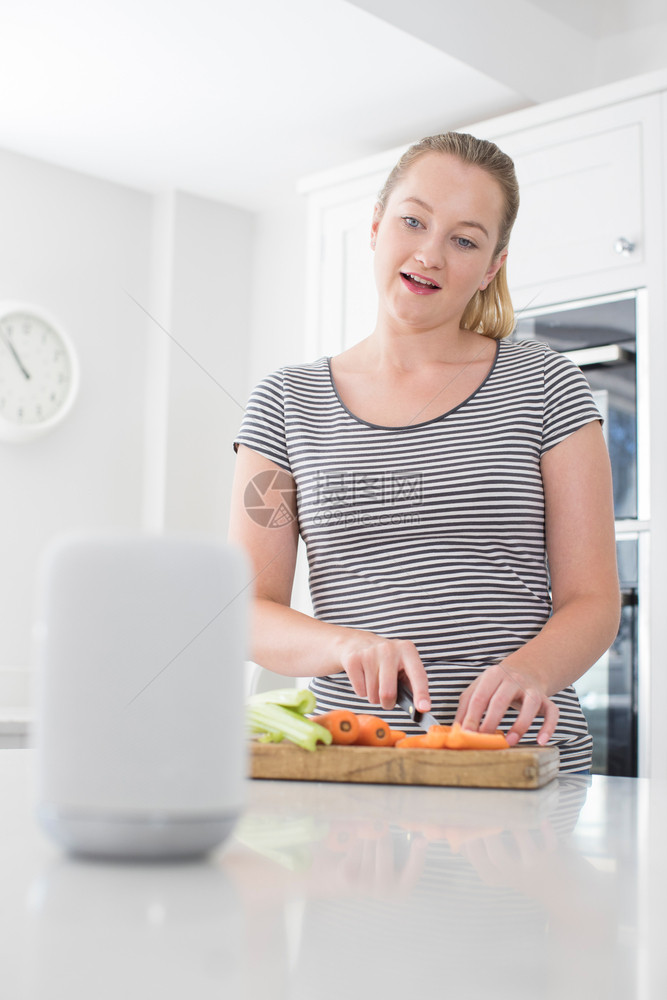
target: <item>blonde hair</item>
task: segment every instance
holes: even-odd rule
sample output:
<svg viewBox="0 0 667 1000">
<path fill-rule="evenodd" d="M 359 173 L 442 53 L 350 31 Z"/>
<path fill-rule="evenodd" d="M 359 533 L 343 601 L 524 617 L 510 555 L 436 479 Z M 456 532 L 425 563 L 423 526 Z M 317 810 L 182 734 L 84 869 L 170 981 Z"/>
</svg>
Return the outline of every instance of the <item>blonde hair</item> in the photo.
<svg viewBox="0 0 667 1000">
<path fill-rule="evenodd" d="M 481 140 L 466 133 L 449 132 L 427 137 L 409 147 L 391 171 L 378 197 L 379 215 L 383 214 L 392 191 L 414 162 L 426 153 L 435 152 L 454 155 L 464 162 L 476 165 L 487 171 L 500 185 L 504 198 L 504 211 L 501 221 L 499 238 L 494 253 L 494 259 L 507 248 L 519 206 L 519 190 L 513 160 L 491 141 Z M 506 262 L 504 262 L 486 289 L 477 291 L 466 307 L 461 320 L 461 327 L 495 339 L 501 339 L 509 335 L 514 328 L 515 318 L 506 275 Z"/>
</svg>

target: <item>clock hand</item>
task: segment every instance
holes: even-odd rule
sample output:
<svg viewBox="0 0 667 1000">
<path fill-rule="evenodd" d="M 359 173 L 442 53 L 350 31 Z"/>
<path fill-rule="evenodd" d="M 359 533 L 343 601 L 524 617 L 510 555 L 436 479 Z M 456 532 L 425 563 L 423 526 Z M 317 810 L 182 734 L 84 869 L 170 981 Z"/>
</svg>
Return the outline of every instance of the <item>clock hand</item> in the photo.
<svg viewBox="0 0 667 1000">
<path fill-rule="evenodd" d="M 5 330 L 0 325 L 0 335 L 14 358 L 19 368 L 26 379 L 31 378 L 30 374 L 26 369 L 21 360 L 13 344 Z"/>
</svg>

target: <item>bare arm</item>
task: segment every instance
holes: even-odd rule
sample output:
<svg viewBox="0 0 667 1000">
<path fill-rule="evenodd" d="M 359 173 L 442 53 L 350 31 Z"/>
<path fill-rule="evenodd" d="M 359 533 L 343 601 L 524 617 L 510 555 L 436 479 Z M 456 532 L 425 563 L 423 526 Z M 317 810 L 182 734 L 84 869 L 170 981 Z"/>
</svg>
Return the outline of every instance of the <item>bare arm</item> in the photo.
<svg viewBox="0 0 667 1000">
<path fill-rule="evenodd" d="M 587 424 L 542 456 L 542 471 L 545 493 L 546 541 L 552 588 L 553 614 L 537 636 L 479 677 L 462 695 L 456 718 L 468 727 L 488 732 L 496 728 L 510 705 L 520 712 L 508 736 L 510 744 L 519 740 L 537 715 L 545 718 L 537 740 L 545 743 L 552 735 L 558 719 L 558 709 L 549 697 L 580 678 L 609 647 L 617 634 L 620 612 L 620 598 L 615 549 L 613 501 L 609 458 L 598 421 Z"/>
<path fill-rule="evenodd" d="M 249 513 L 245 503 L 246 487 L 259 473 L 279 471 L 279 466 L 242 444 L 238 451 L 232 495 L 229 540 L 245 549 L 252 564 L 254 594 L 251 627 L 251 654 L 254 661 L 280 674 L 291 676 L 320 676 L 346 671 L 357 695 L 388 709 L 395 706 L 397 676 L 402 673 L 408 678 L 419 707 L 430 708 L 426 673 L 413 642 L 387 639 L 368 632 L 319 621 L 290 607 L 298 545 L 298 524 L 295 518 L 279 527 L 268 527 L 261 524 Z M 264 497 L 270 503 L 271 495 Z"/>
</svg>

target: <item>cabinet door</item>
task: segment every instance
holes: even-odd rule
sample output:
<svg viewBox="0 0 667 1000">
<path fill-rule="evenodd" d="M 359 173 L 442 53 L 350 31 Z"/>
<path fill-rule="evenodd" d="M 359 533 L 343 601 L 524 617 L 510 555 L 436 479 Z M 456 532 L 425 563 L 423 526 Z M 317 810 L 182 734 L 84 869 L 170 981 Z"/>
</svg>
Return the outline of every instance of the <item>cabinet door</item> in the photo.
<svg viewBox="0 0 667 1000">
<path fill-rule="evenodd" d="M 646 168 L 647 132 L 658 128 L 656 98 L 648 97 L 576 116 L 512 135 L 498 136 L 496 142 L 514 158 L 520 186 L 521 204 L 508 259 L 508 277 L 518 308 L 526 304 L 525 290 L 531 290 L 539 300 L 556 301 L 562 297 L 561 289 L 567 286 L 568 295 L 638 286 L 645 283 L 648 220 L 646 214 L 652 167 Z"/>
<path fill-rule="evenodd" d="M 370 234 L 375 195 L 359 199 L 354 202 L 329 209 L 322 219 L 323 253 L 322 258 L 323 278 L 321 312 L 322 345 L 324 354 L 344 350 L 370 334 L 375 326 L 376 314 L 376 302 Z"/>
<path fill-rule="evenodd" d="M 354 183 L 312 195 L 310 207 L 309 298 L 307 305 L 307 324 L 306 347 L 309 358 L 335 355 L 370 334 L 375 327 L 377 306 L 370 239 L 373 211 L 377 196 L 386 176 L 385 172 L 367 176 Z"/>
</svg>

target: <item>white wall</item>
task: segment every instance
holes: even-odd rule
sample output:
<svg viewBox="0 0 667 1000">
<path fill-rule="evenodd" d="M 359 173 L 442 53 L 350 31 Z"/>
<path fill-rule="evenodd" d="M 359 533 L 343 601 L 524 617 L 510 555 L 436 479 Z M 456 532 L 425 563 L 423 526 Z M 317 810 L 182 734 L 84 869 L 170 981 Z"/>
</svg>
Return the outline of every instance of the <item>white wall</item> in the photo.
<svg viewBox="0 0 667 1000">
<path fill-rule="evenodd" d="M 316 360 L 305 355 L 305 322 L 307 267 L 307 201 L 304 196 L 290 194 L 273 211 L 260 214 L 257 219 L 255 255 L 254 259 L 257 282 L 253 305 L 251 335 L 252 350 L 250 359 L 248 391 L 265 375 L 285 365 L 301 363 Z M 296 576 L 292 596 L 292 605 L 307 614 L 312 612 L 307 580 L 307 570 L 304 547 L 300 544 Z"/>
<path fill-rule="evenodd" d="M 160 420 L 154 432 L 155 448 L 164 447 L 164 468 L 154 472 L 163 476 L 163 524 L 166 531 L 204 534 L 226 539 L 229 513 L 229 496 L 234 463 L 233 440 L 242 419 L 247 393 L 252 302 L 258 285 L 253 262 L 255 216 L 247 211 L 178 192 L 159 201 L 157 232 L 168 230 L 168 258 L 162 271 L 162 299 L 156 299 L 155 315 L 164 329 L 158 329 L 158 353 L 164 352 L 165 342 L 169 353 L 165 424 Z M 165 246 L 156 246 L 156 258 L 165 253 Z M 157 376 L 165 386 L 165 372 Z"/>
<path fill-rule="evenodd" d="M 138 529 L 144 526 L 225 537 L 233 455 L 231 443 L 241 417 L 248 377 L 254 215 L 248 212 L 178 193 L 158 197 L 0 151 L 0 299 L 23 300 L 44 307 L 66 327 L 79 352 L 82 382 L 78 401 L 66 421 L 48 436 L 26 445 L 0 444 L 0 704 L 15 701 L 23 689 L 10 669 L 18 667 L 21 679 L 30 659 L 32 607 L 36 565 L 45 543 L 56 533 L 76 527 Z M 233 402 L 212 380 L 224 385 L 239 402 Z M 174 336 L 194 358 L 177 347 L 167 334 Z"/>
<path fill-rule="evenodd" d="M 307 199 L 291 192 L 271 211 L 264 212 L 257 216 L 254 264 L 256 287 L 252 305 L 251 334 L 251 351 L 248 390 L 265 375 L 284 365 L 314 360 L 304 357 L 306 282 L 306 265 Z"/>
<path fill-rule="evenodd" d="M 82 380 L 79 398 L 68 420 L 48 436 L 26 445 L 0 444 L 0 666 L 28 663 L 34 572 L 40 550 L 53 533 L 73 527 L 107 525 L 136 529 L 141 520 L 141 495 L 143 392 L 146 374 L 146 320 L 123 291 L 129 285 L 147 300 L 149 292 L 150 229 L 151 201 L 146 195 L 8 153 L 0 152 L 0 298 L 21 300 L 43 306 L 67 328 L 79 352 Z"/>
</svg>

